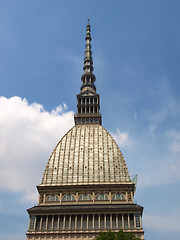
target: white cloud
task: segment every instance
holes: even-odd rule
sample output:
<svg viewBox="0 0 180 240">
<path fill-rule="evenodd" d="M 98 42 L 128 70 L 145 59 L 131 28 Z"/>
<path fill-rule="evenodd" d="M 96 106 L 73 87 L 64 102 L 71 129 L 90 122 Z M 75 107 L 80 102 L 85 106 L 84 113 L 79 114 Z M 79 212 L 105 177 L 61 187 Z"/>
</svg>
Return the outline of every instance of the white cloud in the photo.
<svg viewBox="0 0 180 240">
<path fill-rule="evenodd" d="M 24 198 L 34 201 L 37 201 L 36 196 L 36 191 L 35 186 L 40 184 L 43 172 L 49 157 L 53 149 L 62 136 L 73 126 L 73 111 L 65 112 L 64 110 L 68 108 L 64 103 L 48 113 L 41 104 L 35 103 L 29 104 L 27 100 L 16 96 L 10 98 L 0 97 L 0 166 L 1 164 L 0 173 L 0 188 L 13 191 L 24 192 Z"/>
<path fill-rule="evenodd" d="M 117 129 L 116 133 L 111 133 L 112 136 L 118 145 L 123 148 L 123 147 L 130 146 L 131 144 L 128 137 L 128 133 L 124 132 L 120 132 L 120 131 L 121 130 Z"/>
</svg>

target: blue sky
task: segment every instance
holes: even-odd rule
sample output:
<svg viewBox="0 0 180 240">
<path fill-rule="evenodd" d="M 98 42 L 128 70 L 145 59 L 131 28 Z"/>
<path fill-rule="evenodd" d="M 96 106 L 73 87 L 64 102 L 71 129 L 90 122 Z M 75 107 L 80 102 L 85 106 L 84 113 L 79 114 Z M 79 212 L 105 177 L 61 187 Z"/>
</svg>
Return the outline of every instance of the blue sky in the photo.
<svg viewBox="0 0 180 240">
<path fill-rule="evenodd" d="M 180 33 L 179 29 L 180 17 L 180 1 L 153 0 L 103 1 L 67 0 L 36 0 L 21 1 L 0 0 L 0 134 L 0 239 L 9 240 L 24 240 L 28 224 L 28 216 L 25 210 L 37 203 L 37 196 L 36 187 L 41 181 L 42 175 L 51 152 L 64 133 L 73 125 L 73 115 L 76 110 L 76 95 L 80 90 L 83 61 L 85 46 L 85 28 L 89 17 L 92 29 L 92 47 L 97 90 L 101 98 L 101 110 L 103 121 L 103 126 L 113 135 L 120 147 L 125 158 L 130 174 L 138 174 L 138 183 L 135 201 L 144 207 L 143 222 L 146 239 L 161 239 L 165 240 L 178 239 L 180 232 L 179 207 L 180 189 L 180 83 L 179 79 L 180 71 Z"/>
</svg>

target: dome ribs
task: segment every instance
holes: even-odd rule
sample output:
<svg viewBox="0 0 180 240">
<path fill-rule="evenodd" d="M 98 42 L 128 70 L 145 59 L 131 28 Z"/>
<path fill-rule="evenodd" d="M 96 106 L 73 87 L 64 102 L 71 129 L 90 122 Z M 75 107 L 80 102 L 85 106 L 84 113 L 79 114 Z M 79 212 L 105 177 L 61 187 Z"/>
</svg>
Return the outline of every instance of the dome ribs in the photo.
<svg viewBox="0 0 180 240">
<path fill-rule="evenodd" d="M 119 183 L 130 182 L 128 170 L 125 161 L 119 148 L 117 144 L 109 133 L 101 125 L 97 124 L 90 124 L 88 125 L 77 125 L 72 128 L 59 142 L 52 153 L 48 162 L 43 176 L 41 185 L 53 186 L 56 185 L 77 185 L 107 183 L 112 183 L 114 182 Z"/>
</svg>

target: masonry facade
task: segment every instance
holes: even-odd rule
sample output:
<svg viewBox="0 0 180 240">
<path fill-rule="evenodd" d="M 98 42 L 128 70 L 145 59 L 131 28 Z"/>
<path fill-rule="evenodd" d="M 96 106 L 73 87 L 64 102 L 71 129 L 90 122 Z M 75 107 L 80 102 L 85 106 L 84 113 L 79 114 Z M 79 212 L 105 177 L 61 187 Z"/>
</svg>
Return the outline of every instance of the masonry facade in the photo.
<svg viewBox="0 0 180 240">
<path fill-rule="evenodd" d="M 100 111 L 100 97 L 96 92 L 95 81 L 96 79 L 93 73 L 93 64 L 91 48 L 91 32 L 89 21 L 88 22 L 86 32 L 86 48 L 83 68 L 84 72 L 81 78 L 82 84 L 80 94 L 77 95 L 77 113 L 74 117 L 75 121 L 75 126 L 68 131 L 59 142 L 52 153 L 50 157 L 43 175 L 41 184 L 37 187 L 39 195 L 38 205 L 29 209 L 28 210 L 30 220 L 27 234 L 27 240 L 32 239 L 46 240 L 63 239 L 92 239 L 96 237 L 99 232 L 111 230 L 116 232 L 122 229 L 126 232 L 132 232 L 137 236 L 144 240 L 144 233 L 142 225 L 142 219 L 143 207 L 134 203 L 135 185 L 129 174 L 124 158 L 118 146 L 115 141 L 106 129 L 101 125 L 102 121 Z"/>
</svg>

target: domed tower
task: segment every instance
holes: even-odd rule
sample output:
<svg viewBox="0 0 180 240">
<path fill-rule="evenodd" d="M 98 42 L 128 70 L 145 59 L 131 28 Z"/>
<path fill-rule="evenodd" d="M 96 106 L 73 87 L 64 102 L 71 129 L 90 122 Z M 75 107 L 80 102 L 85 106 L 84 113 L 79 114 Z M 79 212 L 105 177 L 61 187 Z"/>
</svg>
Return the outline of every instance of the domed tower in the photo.
<svg viewBox="0 0 180 240">
<path fill-rule="evenodd" d="M 96 91 L 95 82 L 96 79 L 93 73 L 93 64 L 91 48 L 91 40 L 90 25 L 88 20 L 86 31 L 86 48 L 83 68 L 84 72 L 81 78 L 82 84 L 80 94 L 77 95 L 77 114 L 75 114 L 75 126 L 70 129 L 61 139 L 53 151 L 50 157 L 44 172 L 41 184 L 37 187 L 39 194 L 39 200 L 38 205 L 27 210 L 30 216 L 29 227 L 27 233 L 27 240 L 42 239 L 46 240 L 69 239 L 92 239 L 96 237 L 99 232 L 111 230 L 116 232 L 122 229 L 126 232 L 132 232 L 137 236 L 144 240 L 144 234 L 141 220 L 143 208 L 133 202 L 135 190 L 135 184 L 131 179 L 123 156 L 117 144 L 107 130 L 103 128 L 101 124 L 100 103 L 99 95 Z"/>
</svg>

